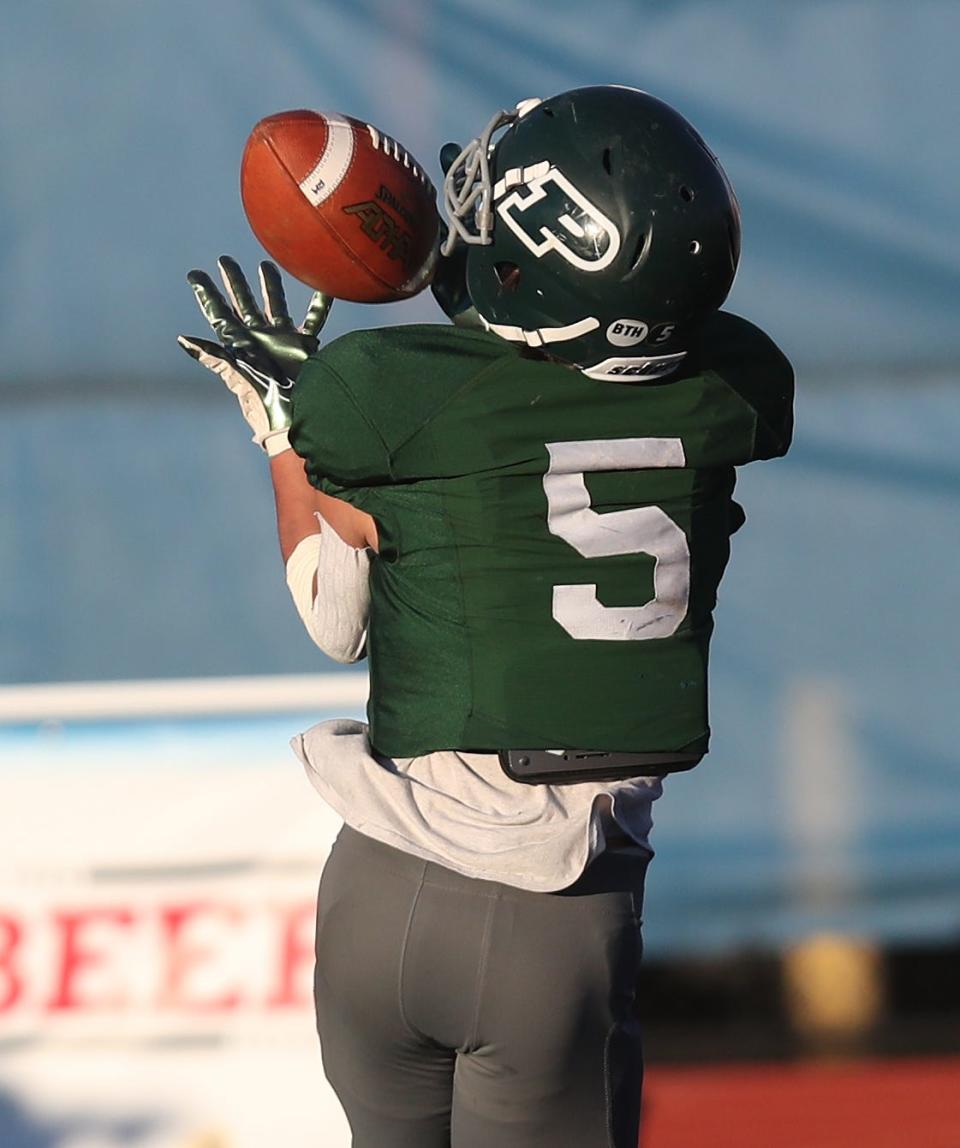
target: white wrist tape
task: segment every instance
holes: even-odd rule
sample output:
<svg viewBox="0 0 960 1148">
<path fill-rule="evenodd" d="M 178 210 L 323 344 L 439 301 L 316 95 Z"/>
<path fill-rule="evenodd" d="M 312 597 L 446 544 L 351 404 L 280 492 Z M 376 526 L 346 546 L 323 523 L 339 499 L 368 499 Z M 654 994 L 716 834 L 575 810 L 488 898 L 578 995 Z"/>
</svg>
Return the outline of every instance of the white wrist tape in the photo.
<svg viewBox="0 0 960 1148">
<path fill-rule="evenodd" d="M 288 437 L 288 428 L 269 432 L 260 437 L 255 435 L 253 441 L 262 447 L 271 458 L 287 450 L 291 449 Z"/>
<path fill-rule="evenodd" d="M 345 543 L 318 513 L 321 533 L 308 535 L 298 543 L 286 563 L 286 578 L 294 603 L 308 633 L 323 652 L 336 661 L 344 663 L 356 662 L 365 652 L 369 607 L 369 556 L 367 550 L 357 550 Z"/>
</svg>

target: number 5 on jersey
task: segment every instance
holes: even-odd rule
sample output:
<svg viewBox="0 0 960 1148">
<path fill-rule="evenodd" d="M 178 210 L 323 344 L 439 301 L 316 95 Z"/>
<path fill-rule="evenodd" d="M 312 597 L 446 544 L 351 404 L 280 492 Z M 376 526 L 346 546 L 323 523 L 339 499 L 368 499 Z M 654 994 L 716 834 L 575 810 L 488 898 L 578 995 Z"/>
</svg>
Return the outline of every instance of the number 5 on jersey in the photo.
<svg viewBox="0 0 960 1148">
<path fill-rule="evenodd" d="M 553 586 L 553 618 L 575 639 L 612 640 L 640 640 L 670 637 L 678 628 L 688 611 L 690 588 L 690 556 L 687 538 L 679 526 L 659 507 L 649 506 L 601 514 L 592 509 L 584 475 L 591 472 L 686 466 L 684 450 L 680 438 L 641 438 L 603 439 L 547 443 L 550 463 L 542 482 L 548 505 L 547 525 L 550 532 L 564 540 L 586 558 L 646 553 L 655 559 L 654 597 L 643 605 L 606 607 L 599 601 L 596 584 L 564 584 Z"/>
</svg>

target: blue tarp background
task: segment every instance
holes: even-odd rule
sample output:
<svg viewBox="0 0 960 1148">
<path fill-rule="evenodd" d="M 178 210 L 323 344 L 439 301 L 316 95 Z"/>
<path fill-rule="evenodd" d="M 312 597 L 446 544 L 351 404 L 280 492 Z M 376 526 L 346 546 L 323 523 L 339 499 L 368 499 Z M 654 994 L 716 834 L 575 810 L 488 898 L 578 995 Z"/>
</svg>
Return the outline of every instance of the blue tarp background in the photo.
<svg viewBox="0 0 960 1148">
<path fill-rule="evenodd" d="M 692 947 L 778 938 L 833 926 L 890 936 L 955 936 L 960 928 L 960 776 L 954 718 L 959 686 L 960 324 L 960 151 L 956 144 L 958 6 L 947 2 L 833 2 L 511 3 L 248 0 L 131 4 L 118 0 L 10 2 L 0 18 L 0 486 L 0 680 L 5 683 L 332 669 L 303 635 L 287 597 L 275 547 L 268 476 L 230 399 L 174 345 L 177 331 L 205 333 L 182 275 L 228 251 L 250 266 L 262 255 L 246 229 L 237 191 L 238 160 L 248 128 L 266 112 L 301 105 L 350 111 L 397 135 L 437 176 L 438 144 L 476 133 L 495 107 L 585 83 L 613 81 L 642 85 L 681 108 L 721 155 L 744 206 L 745 254 L 729 306 L 767 328 L 799 365 L 797 445 L 785 461 L 746 468 L 740 492 L 749 517 L 721 592 L 713 671 L 714 753 L 694 774 L 670 781 L 658 818 L 648 919 L 670 921 L 670 943 Z M 429 296 L 388 308 L 337 305 L 329 331 L 441 317 Z"/>
<path fill-rule="evenodd" d="M 960 150 L 956 145 L 958 6 L 948 0 L 697 0 L 519 3 L 515 0 L 216 0 L 131 4 L 123 0 L 6 0 L 0 24 L 0 145 L 4 159 L 0 198 L 0 330 L 4 377 L 37 385 L 74 385 L 82 378 L 144 383 L 173 376 L 197 380 L 171 338 L 197 324 L 183 272 L 228 251 L 249 262 L 260 254 L 245 225 L 237 191 L 238 160 L 247 131 L 266 112 L 306 105 L 366 116 L 402 140 L 436 177 L 438 144 L 476 134 L 496 107 L 587 83 L 620 82 L 643 87 L 673 103 L 700 128 L 722 159 L 743 201 L 745 254 L 731 304 L 774 332 L 800 364 L 951 362 L 960 342 L 954 315 L 960 292 Z M 391 312 L 342 306 L 333 330 L 434 314 L 427 298 Z"/>
</svg>

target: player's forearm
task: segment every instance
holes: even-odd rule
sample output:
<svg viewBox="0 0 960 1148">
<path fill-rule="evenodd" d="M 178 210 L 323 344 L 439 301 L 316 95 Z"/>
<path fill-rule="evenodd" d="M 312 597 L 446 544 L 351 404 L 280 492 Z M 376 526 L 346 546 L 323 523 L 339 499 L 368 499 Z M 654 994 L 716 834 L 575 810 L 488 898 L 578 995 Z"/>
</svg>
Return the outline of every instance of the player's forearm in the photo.
<svg viewBox="0 0 960 1148">
<path fill-rule="evenodd" d="M 273 481 L 279 541 L 284 564 L 302 539 L 321 530 L 321 526 L 316 517 L 316 513 L 321 513 L 325 521 L 347 544 L 357 549 L 378 549 L 377 529 L 374 520 L 369 514 L 339 499 L 316 490 L 307 479 L 301 459 L 291 450 L 286 450 L 270 459 L 271 476 Z"/>
<path fill-rule="evenodd" d="M 327 655 L 340 662 L 354 662 L 364 653 L 369 605 L 368 573 L 369 563 L 368 547 L 376 545 L 376 529 L 370 516 L 346 503 L 315 490 L 305 476 L 302 461 L 291 449 L 272 457 L 270 464 L 274 488 L 279 539 L 291 595 L 309 635 Z M 316 517 L 319 511 L 324 517 L 322 522 Z"/>
<path fill-rule="evenodd" d="M 319 493 L 310 484 L 305 474 L 302 460 L 291 450 L 286 450 L 270 459 L 270 469 L 274 492 L 278 535 L 283 562 L 287 561 L 299 542 L 309 535 L 319 533 L 320 525 L 315 515 L 317 510 Z"/>
<path fill-rule="evenodd" d="M 286 564 L 287 583 L 296 609 L 310 637 L 330 658 L 343 663 L 354 662 L 364 655 L 369 611 L 369 549 L 355 548 L 344 542 L 325 521 L 320 532 L 303 539 L 295 549 Z"/>
</svg>

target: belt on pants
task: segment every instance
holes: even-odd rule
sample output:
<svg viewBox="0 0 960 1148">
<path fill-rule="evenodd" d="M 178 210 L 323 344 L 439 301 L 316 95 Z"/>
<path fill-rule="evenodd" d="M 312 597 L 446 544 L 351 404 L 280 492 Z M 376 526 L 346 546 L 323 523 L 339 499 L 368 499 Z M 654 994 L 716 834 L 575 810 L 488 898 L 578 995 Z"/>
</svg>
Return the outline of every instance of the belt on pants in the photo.
<svg viewBox="0 0 960 1148">
<path fill-rule="evenodd" d="M 499 760 L 504 773 L 515 781 L 528 784 L 564 784 L 588 781 L 620 780 L 642 776 L 660 776 L 693 768 L 705 755 L 701 752 L 630 752 L 572 749 L 511 749 L 499 751 Z"/>
</svg>

